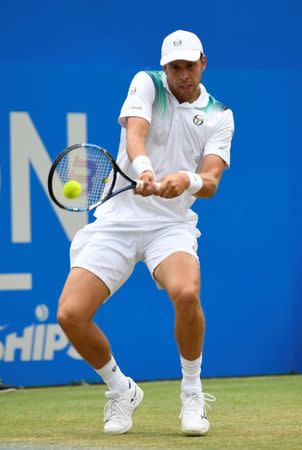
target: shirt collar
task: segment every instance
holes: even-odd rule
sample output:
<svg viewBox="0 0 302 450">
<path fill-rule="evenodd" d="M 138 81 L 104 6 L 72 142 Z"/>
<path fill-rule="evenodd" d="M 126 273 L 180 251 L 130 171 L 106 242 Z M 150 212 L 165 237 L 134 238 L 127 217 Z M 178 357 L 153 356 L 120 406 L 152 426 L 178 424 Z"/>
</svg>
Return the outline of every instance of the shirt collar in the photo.
<svg viewBox="0 0 302 450">
<path fill-rule="evenodd" d="M 209 95 L 205 87 L 201 82 L 200 84 L 200 95 L 197 100 L 196 99 L 193 103 L 185 102 L 181 104 L 182 107 L 193 108 L 202 108 L 207 106 L 208 104 L 209 99 Z M 171 92 L 167 82 L 166 75 L 163 71 L 162 76 L 162 78 L 163 84 L 165 88 L 173 97 L 174 100 L 179 104 L 177 100 Z"/>
</svg>

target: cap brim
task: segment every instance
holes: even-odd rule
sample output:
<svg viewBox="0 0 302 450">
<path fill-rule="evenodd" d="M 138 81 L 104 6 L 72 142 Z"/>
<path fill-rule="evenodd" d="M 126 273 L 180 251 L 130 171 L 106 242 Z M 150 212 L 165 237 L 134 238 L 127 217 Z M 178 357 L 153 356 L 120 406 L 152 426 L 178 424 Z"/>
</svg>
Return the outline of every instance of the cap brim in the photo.
<svg viewBox="0 0 302 450">
<path fill-rule="evenodd" d="M 201 51 L 200 50 L 196 50 L 186 51 L 182 50 L 184 51 L 176 51 L 163 56 L 160 61 L 160 65 L 163 66 L 171 62 L 178 60 L 182 60 L 194 62 L 198 60 L 199 59 L 201 55 Z"/>
</svg>

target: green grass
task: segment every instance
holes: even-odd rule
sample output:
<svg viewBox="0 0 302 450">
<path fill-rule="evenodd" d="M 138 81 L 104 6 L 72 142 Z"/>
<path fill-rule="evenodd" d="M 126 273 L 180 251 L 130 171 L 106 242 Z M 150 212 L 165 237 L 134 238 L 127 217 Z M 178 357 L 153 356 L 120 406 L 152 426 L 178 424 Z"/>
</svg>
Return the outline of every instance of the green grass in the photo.
<svg viewBox="0 0 302 450">
<path fill-rule="evenodd" d="M 141 406 L 134 414 L 134 427 L 128 434 L 120 436 L 107 436 L 102 431 L 103 407 L 105 403 L 104 394 L 105 386 L 82 386 L 19 390 L 15 392 L 0 395 L 0 448 L 24 447 L 32 449 L 36 447 L 46 449 L 51 447 L 72 448 L 125 449 L 230 449 L 276 449 L 280 450 L 295 449 L 302 450 L 302 376 L 292 376 L 215 379 L 203 380 L 204 390 L 215 395 L 217 399 L 210 412 L 211 429 L 205 437 L 186 437 L 181 434 L 179 426 L 179 382 L 140 383 L 146 394 Z"/>
</svg>

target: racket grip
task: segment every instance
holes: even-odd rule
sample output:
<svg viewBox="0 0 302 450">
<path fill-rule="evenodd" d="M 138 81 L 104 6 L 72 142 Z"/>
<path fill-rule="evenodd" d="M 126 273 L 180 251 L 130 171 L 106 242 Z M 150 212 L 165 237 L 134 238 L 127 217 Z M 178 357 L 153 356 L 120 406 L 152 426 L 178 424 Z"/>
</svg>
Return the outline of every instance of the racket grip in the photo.
<svg viewBox="0 0 302 450">
<path fill-rule="evenodd" d="M 136 180 L 136 188 L 138 188 L 143 187 L 144 183 L 142 180 Z"/>
</svg>

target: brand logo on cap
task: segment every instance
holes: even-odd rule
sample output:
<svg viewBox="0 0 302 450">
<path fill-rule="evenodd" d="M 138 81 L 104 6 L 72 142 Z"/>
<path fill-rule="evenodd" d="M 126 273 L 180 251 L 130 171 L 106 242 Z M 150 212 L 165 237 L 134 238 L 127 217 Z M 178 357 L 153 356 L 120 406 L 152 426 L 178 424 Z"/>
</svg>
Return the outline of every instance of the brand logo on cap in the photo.
<svg viewBox="0 0 302 450">
<path fill-rule="evenodd" d="M 182 41 L 180 40 L 176 40 L 173 42 L 174 46 L 180 46 L 182 43 Z"/>
<path fill-rule="evenodd" d="M 200 115 L 196 115 L 193 119 L 193 123 L 198 126 L 200 126 L 204 121 L 203 117 Z"/>
</svg>

